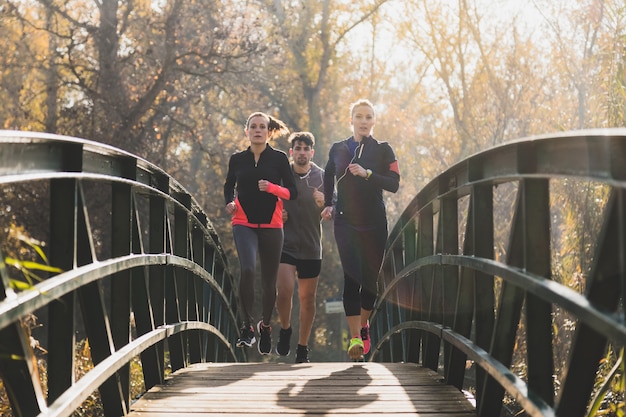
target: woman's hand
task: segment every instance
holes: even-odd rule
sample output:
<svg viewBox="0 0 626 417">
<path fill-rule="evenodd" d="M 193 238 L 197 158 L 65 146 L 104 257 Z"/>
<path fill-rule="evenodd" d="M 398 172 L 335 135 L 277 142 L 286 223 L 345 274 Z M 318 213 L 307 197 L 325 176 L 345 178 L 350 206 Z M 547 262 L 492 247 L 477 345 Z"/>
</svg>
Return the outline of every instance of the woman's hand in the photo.
<svg viewBox="0 0 626 417">
<path fill-rule="evenodd" d="M 365 178 L 367 178 L 367 170 L 361 166 L 362 165 L 356 163 L 348 164 L 348 168 L 351 174 L 355 176 L 359 176 Z"/>
<path fill-rule="evenodd" d="M 270 182 L 267 180 L 262 179 L 258 181 L 258 184 L 259 190 L 263 192 L 267 192 Z"/>
<path fill-rule="evenodd" d="M 235 203 L 236 202 L 231 202 L 226 205 L 226 211 L 231 215 L 232 215 L 237 211 L 237 207 Z"/>
<path fill-rule="evenodd" d="M 332 219 L 333 215 L 333 207 L 331 206 L 327 206 L 322 210 L 321 215 L 322 219 L 324 220 L 328 220 Z"/>
</svg>

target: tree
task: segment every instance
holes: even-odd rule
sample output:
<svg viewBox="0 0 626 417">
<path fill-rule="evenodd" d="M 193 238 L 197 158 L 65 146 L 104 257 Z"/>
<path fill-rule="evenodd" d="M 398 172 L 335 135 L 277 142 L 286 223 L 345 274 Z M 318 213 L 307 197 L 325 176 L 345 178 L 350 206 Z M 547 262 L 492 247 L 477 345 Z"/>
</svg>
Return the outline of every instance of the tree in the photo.
<svg viewBox="0 0 626 417">
<path fill-rule="evenodd" d="M 350 45 L 346 43 L 349 35 L 373 18 L 388 0 L 369 0 L 356 4 L 333 0 L 326 0 L 319 2 L 301 0 L 294 2 L 285 2 L 281 0 L 262 0 L 259 5 L 272 14 L 271 26 L 267 29 L 271 39 L 277 42 L 273 48 L 274 68 L 282 68 L 278 75 L 276 83 L 265 85 L 263 92 L 280 110 L 280 114 L 289 125 L 298 130 L 309 130 L 322 142 L 333 136 L 333 130 L 336 114 L 348 106 L 336 107 L 346 101 L 340 99 L 345 88 L 341 83 L 341 71 L 349 73 L 346 69 L 355 62 L 350 55 Z M 319 150 L 328 151 L 327 143 Z M 357 97 L 351 96 L 348 102 L 354 101 Z"/>
</svg>

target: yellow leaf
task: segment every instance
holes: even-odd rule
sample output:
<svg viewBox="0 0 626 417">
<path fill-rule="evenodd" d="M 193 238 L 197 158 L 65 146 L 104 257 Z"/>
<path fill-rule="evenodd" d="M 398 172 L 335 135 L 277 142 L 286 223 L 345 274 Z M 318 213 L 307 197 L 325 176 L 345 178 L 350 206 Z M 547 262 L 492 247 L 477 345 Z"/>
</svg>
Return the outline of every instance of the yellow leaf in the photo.
<svg viewBox="0 0 626 417">
<path fill-rule="evenodd" d="M 27 290 L 33 287 L 28 283 L 16 280 L 11 279 L 9 282 L 10 282 L 10 286 L 15 290 Z"/>
</svg>

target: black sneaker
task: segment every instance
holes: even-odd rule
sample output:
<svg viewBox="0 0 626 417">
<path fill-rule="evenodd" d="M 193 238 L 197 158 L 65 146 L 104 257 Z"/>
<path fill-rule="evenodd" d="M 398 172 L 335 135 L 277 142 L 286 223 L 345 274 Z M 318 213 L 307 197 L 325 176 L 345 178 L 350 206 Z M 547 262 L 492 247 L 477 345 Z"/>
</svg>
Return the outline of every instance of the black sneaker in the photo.
<svg viewBox="0 0 626 417">
<path fill-rule="evenodd" d="M 245 326 L 240 329 L 240 336 L 237 341 L 236 344 L 237 347 L 244 347 L 242 346 L 251 347 L 256 341 L 253 327 L 251 326 L 245 327 Z"/>
<path fill-rule="evenodd" d="M 290 352 L 290 341 L 292 333 L 292 329 L 291 327 L 287 329 L 280 329 L 279 340 L 276 347 L 276 351 L 279 355 L 284 356 L 288 356 Z"/>
<path fill-rule="evenodd" d="M 258 347 L 259 354 L 266 355 L 271 352 L 271 326 L 264 326 L 262 320 L 257 323 L 257 329 L 260 336 Z"/>
<path fill-rule="evenodd" d="M 299 344 L 298 344 L 296 352 L 296 356 L 295 363 L 308 363 L 310 362 L 308 356 L 308 354 L 309 350 L 307 346 L 303 346 Z"/>
</svg>

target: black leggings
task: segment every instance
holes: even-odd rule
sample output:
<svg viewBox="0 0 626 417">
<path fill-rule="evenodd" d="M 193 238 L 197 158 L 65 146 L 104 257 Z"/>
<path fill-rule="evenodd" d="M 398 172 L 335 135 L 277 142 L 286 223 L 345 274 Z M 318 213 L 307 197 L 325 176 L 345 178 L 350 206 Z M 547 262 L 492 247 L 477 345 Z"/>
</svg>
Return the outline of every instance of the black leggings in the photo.
<svg viewBox="0 0 626 417">
<path fill-rule="evenodd" d="M 368 311 L 372 311 L 377 295 L 377 279 L 384 254 L 387 237 L 387 223 L 365 227 L 355 227 L 336 218 L 334 225 L 334 231 L 344 273 L 343 303 L 346 316 L 360 315 L 361 308 Z"/>
<path fill-rule="evenodd" d="M 361 308 L 368 311 L 372 310 L 376 300 L 377 294 L 368 290 L 366 287 L 362 287 L 356 280 L 344 274 L 344 279 L 343 302 L 345 314 L 347 316 L 353 316 L 360 315 Z"/>
<path fill-rule="evenodd" d="M 254 321 L 252 315 L 254 304 L 256 263 L 258 254 L 260 259 L 261 271 L 262 301 L 262 319 L 265 324 L 269 324 L 272 316 L 276 298 L 276 282 L 284 236 L 282 228 L 252 228 L 240 225 L 233 225 L 233 235 L 239 258 L 240 267 L 239 296 L 241 304 L 243 324 L 249 327 Z"/>
</svg>

